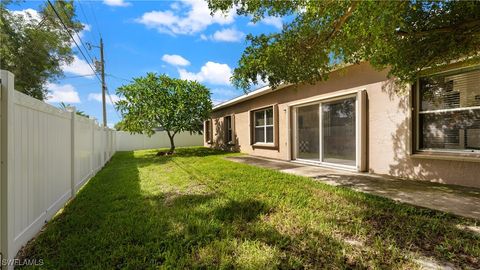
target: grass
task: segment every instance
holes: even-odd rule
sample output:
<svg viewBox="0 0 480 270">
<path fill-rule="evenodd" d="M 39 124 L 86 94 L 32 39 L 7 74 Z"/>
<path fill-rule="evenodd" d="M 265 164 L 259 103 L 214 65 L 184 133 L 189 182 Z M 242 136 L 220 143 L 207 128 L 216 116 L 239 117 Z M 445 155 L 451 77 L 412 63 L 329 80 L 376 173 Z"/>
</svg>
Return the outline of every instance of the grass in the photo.
<svg viewBox="0 0 480 270">
<path fill-rule="evenodd" d="M 320 268 L 343 269 L 347 268 L 410 269 L 419 268 L 416 258 L 427 257 L 440 262 L 449 262 L 461 268 L 480 268 L 480 236 L 460 227 L 476 225 L 474 221 L 436 211 L 419 208 L 342 188 L 332 187 L 309 179 L 229 161 L 224 158 L 230 154 L 202 148 L 179 148 L 174 156 L 155 157 L 155 150 L 117 153 L 108 165 L 89 182 L 69 205 L 48 224 L 43 232 L 24 249 L 25 259 L 43 259 L 45 269 L 106 269 L 121 268 L 140 269 L 163 268 L 230 268 L 253 269 L 292 268 Z"/>
</svg>

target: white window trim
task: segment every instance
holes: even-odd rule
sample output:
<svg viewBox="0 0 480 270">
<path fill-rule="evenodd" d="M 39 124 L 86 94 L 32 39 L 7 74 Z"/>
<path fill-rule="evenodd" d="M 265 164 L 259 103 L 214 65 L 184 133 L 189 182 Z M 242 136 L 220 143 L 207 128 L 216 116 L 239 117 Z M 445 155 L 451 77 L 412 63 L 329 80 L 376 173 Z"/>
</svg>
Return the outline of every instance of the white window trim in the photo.
<svg viewBox="0 0 480 270">
<path fill-rule="evenodd" d="M 476 106 L 456 108 L 446 109 L 433 110 L 429 110 L 421 111 L 420 86 L 420 78 L 418 78 L 414 90 L 415 101 L 415 105 L 413 109 L 415 113 L 414 134 L 416 140 L 415 143 L 415 148 L 413 156 L 418 156 L 422 154 L 426 154 L 430 153 L 435 154 L 456 155 L 460 154 L 465 155 L 470 155 L 476 158 L 480 152 L 480 150 L 470 149 L 450 149 L 428 148 L 420 148 L 420 144 L 422 128 L 420 127 L 420 123 L 419 118 L 421 114 L 431 114 L 449 112 L 462 111 L 475 110 L 480 109 L 480 106 Z M 444 73 L 449 73 L 454 70 L 449 70 L 442 72 L 433 74 L 426 76 L 422 76 L 422 78 L 425 77 L 437 75 Z M 460 68 L 455 70 L 456 71 L 466 70 L 464 68 Z"/>
<path fill-rule="evenodd" d="M 463 111 L 475 110 L 479 110 L 480 108 L 480 106 L 473 106 L 469 107 L 464 107 L 447 109 L 431 110 L 420 111 L 420 107 L 417 113 L 422 114 L 431 114 L 448 112 Z"/>
<path fill-rule="evenodd" d="M 293 135 L 292 139 L 293 147 L 291 157 L 293 162 L 303 163 L 325 167 L 341 169 L 353 171 L 359 171 L 363 157 L 360 151 L 361 151 L 359 143 L 361 143 L 361 139 L 360 112 L 361 110 L 358 98 L 358 93 L 367 90 L 364 88 L 357 88 L 354 90 L 343 91 L 335 94 L 323 95 L 314 99 L 309 100 L 303 103 L 295 103 L 290 106 L 290 110 L 292 111 L 292 125 Z M 350 98 L 355 98 L 355 110 L 356 114 L 355 119 L 355 130 L 356 152 L 356 164 L 352 166 L 348 165 L 338 164 L 323 161 L 323 151 L 319 151 L 319 160 L 314 161 L 305 159 L 298 158 L 298 146 L 297 144 L 298 132 L 296 120 L 297 116 L 297 109 L 304 106 L 317 105 L 319 106 L 319 127 L 322 126 L 322 104 L 344 99 L 348 99 Z M 322 132 L 323 132 L 321 127 L 319 130 L 320 144 L 323 136 Z"/>
<path fill-rule="evenodd" d="M 253 134 L 254 146 L 270 146 L 274 145 L 275 141 L 275 126 L 274 128 L 275 121 L 274 110 L 273 106 L 269 106 L 262 109 L 254 110 L 253 113 Z M 256 139 L 256 129 L 258 128 L 263 128 L 264 130 L 264 141 L 262 142 L 257 142 Z M 256 124 L 256 113 L 259 112 L 263 112 L 264 120 L 264 125 L 258 126 Z M 267 127 L 272 127 L 273 132 L 272 137 L 272 142 L 267 142 Z M 267 115 L 266 111 L 268 110 L 272 110 L 272 120 L 273 124 L 269 125 L 267 125 Z"/>
</svg>

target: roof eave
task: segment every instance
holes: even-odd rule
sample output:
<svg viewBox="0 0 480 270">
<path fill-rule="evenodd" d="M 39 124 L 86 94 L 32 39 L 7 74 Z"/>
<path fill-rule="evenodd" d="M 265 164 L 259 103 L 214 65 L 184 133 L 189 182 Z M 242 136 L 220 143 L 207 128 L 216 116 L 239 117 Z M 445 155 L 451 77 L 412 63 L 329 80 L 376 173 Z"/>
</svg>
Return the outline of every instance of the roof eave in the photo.
<svg viewBox="0 0 480 270">
<path fill-rule="evenodd" d="M 212 108 L 212 111 L 216 111 L 236 104 L 267 94 L 272 92 L 269 91 L 275 91 L 293 85 L 291 84 L 283 84 L 273 89 L 269 86 L 265 86 L 240 96 L 218 104 Z"/>
<path fill-rule="evenodd" d="M 236 104 L 249 100 L 256 97 L 264 95 L 271 92 L 268 91 L 270 90 L 275 91 L 293 85 L 292 83 L 285 83 L 287 84 L 282 84 L 274 89 L 273 89 L 269 86 L 265 86 L 248 93 L 232 99 L 218 104 L 212 108 L 212 111 L 216 111 Z M 342 63 L 334 66 L 332 70 L 329 73 L 354 65 L 356 63 Z"/>
</svg>

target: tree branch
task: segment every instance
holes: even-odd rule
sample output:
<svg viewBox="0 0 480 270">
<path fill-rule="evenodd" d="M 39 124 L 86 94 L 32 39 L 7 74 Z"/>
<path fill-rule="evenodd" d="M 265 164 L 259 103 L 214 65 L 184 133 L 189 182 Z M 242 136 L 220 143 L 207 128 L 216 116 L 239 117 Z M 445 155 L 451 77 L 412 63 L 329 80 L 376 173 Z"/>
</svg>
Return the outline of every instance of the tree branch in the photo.
<svg viewBox="0 0 480 270">
<path fill-rule="evenodd" d="M 353 1 L 346 11 L 341 17 L 337 19 L 334 25 L 334 29 L 332 31 L 327 37 L 325 40 L 326 41 L 330 39 L 335 35 L 336 35 L 341 28 L 345 23 L 350 16 L 351 18 L 351 16 L 357 7 L 358 6 L 358 2 L 357 1 Z"/>
<path fill-rule="evenodd" d="M 404 36 L 409 36 L 420 37 L 432 34 L 450 33 L 455 32 L 461 29 L 467 29 L 471 28 L 480 27 L 480 20 L 476 20 L 466 21 L 460 24 L 451 26 L 441 27 L 432 29 L 413 32 L 408 32 L 400 30 L 397 31 L 397 35 Z"/>
<path fill-rule="evenodd" d="M 323 40 L 317 35 L 310 37 L 309 40 L 302 39 L 300 43 L 299 41 L 298 46 L 300 51 L 309 50 L 313 48 L 318 42 L 325 42 L 329 40 L 335 36 L 340 30 L 347 20 L 351 16 L 358 5 L 358 1 L 353 1 L 351 5 L 349 6 L 344 14 L 334 22 L 333 27 L 334 27 L 328 36 L 323 39 Z"/>
</svg>

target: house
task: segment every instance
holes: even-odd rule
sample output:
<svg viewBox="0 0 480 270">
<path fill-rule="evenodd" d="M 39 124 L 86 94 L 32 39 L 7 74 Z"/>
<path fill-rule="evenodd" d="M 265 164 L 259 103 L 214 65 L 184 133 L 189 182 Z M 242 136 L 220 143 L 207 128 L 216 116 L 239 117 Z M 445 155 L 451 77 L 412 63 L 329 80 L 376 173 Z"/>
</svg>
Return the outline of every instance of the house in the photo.
<svg viewBox="0 0 480 270">
<path fill-rule="evenodd" d="M 273 90 L 267 86 L 215 106 L 209 120 L 205 122 L 204 146 L 234 150 L 252 155 L 330 167 L 339 169 L 413 179 L 476 187 L 480 187 L 480 65 L 464 67 L 459 64 L 452 64 L 447 70 L 418 79 L 417 83 L 402 89 L 391 79 L 387 79 L 387 71 L 377 71 L 367 61 L 332 71 L 328 80 L 312 85 L 286 85 Z"/>
</svg>

